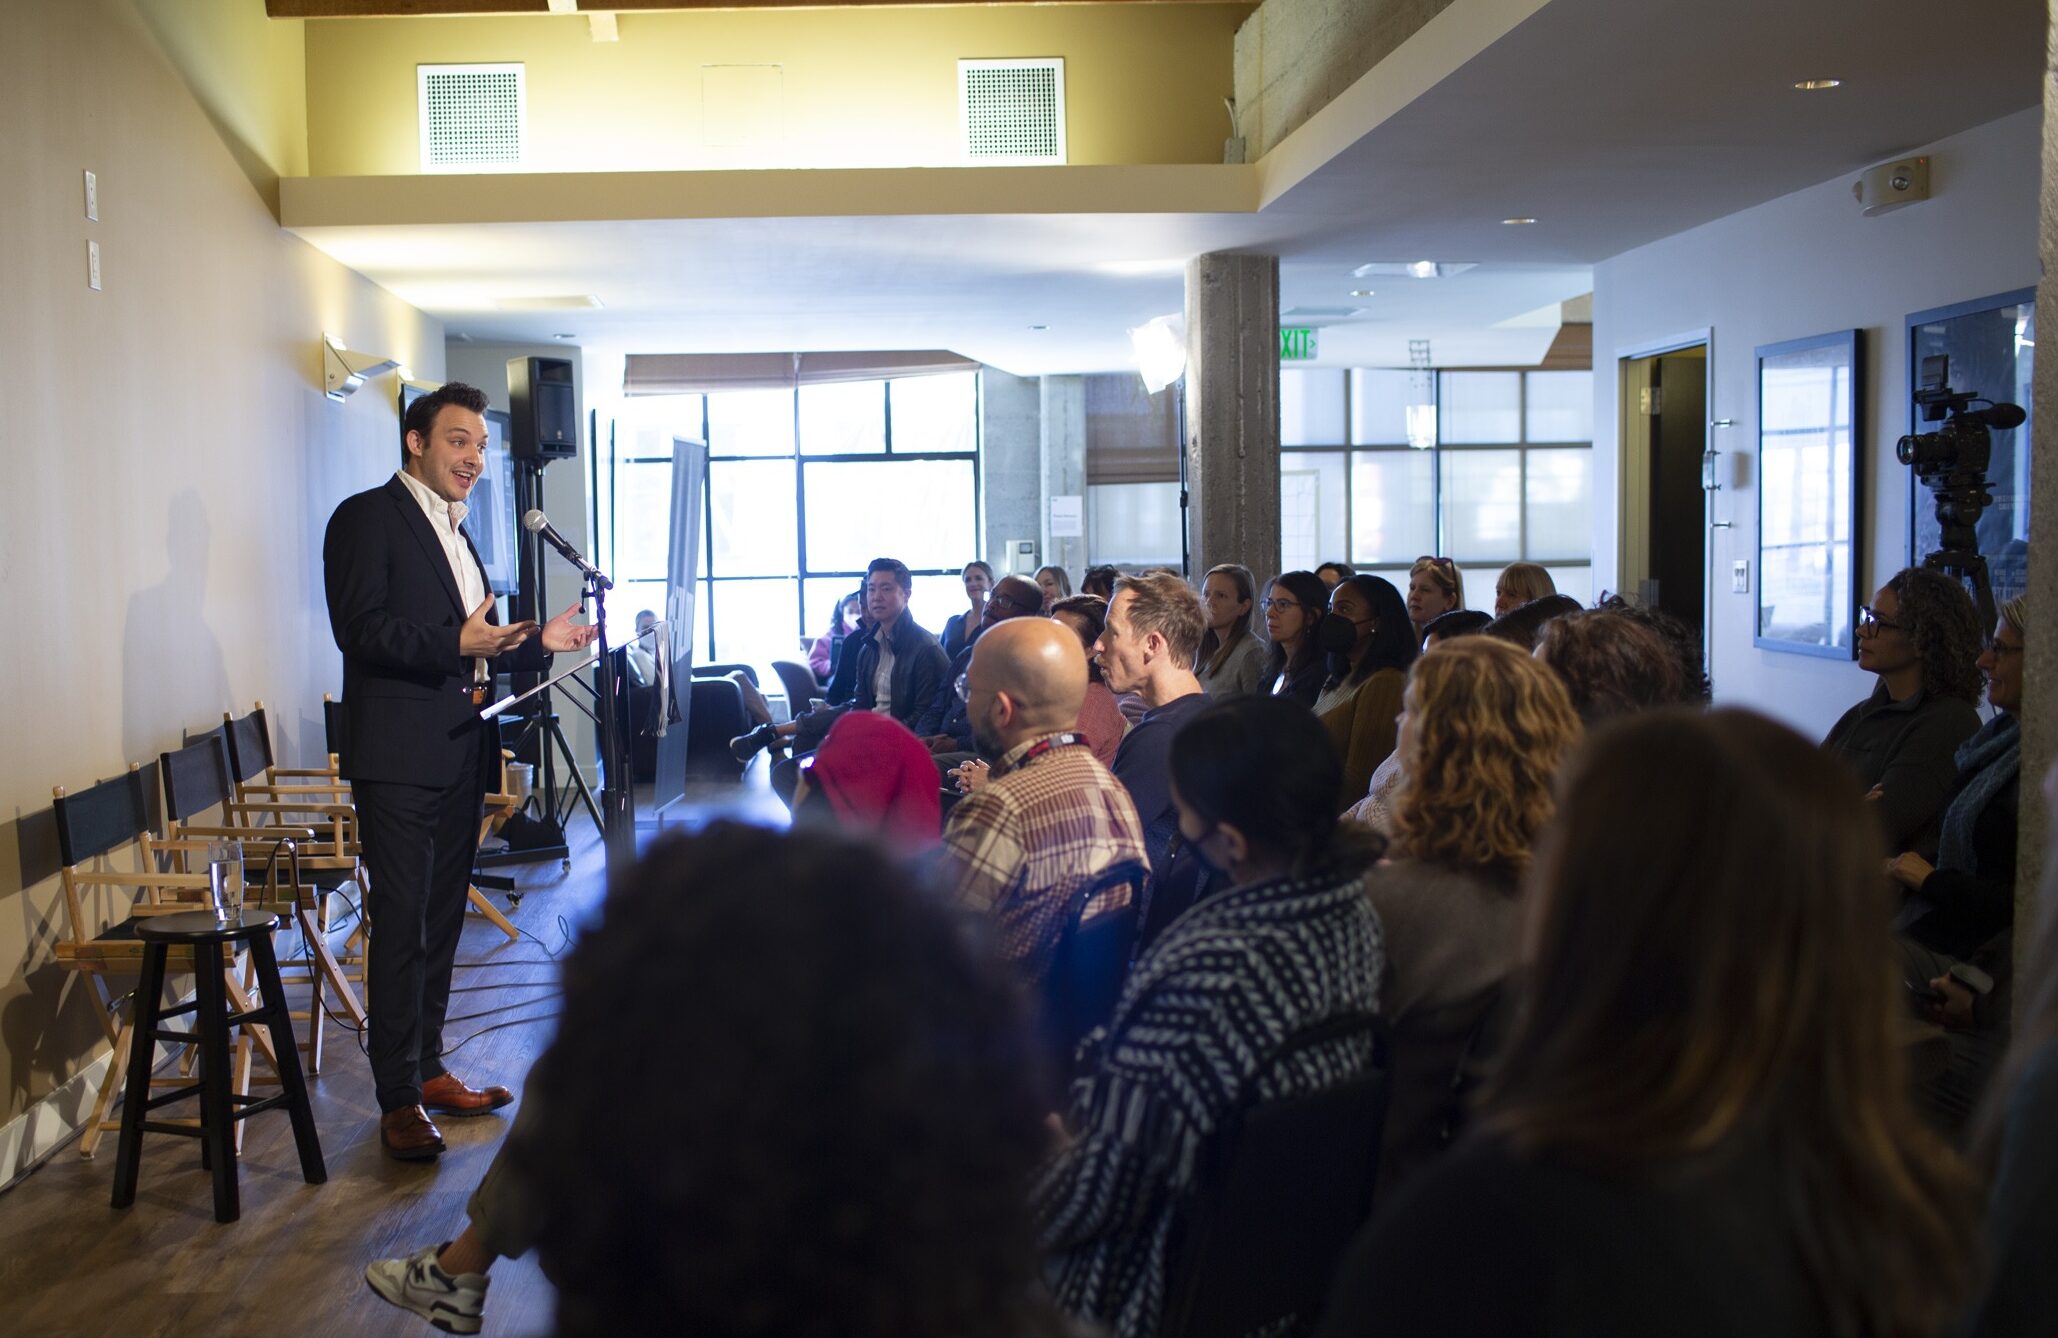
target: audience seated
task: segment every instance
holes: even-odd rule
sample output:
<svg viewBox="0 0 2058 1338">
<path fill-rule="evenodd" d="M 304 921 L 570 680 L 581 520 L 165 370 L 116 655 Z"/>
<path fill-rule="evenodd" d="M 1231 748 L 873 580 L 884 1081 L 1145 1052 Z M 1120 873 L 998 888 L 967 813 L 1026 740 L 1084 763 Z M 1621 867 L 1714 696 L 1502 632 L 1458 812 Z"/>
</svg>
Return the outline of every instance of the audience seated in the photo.
<svg viewBox="0 0 2058 1338">
<path fill-rule="evenodd" d="M 975 755 L 976 751 L 960 683 L 969 666 L 973 642 L 989 626 L 1013 617 L 1034 616 L 1043 612 L 1041 590 L 1025 578 L 1010 574 L 982 596 L 983 608 L 979 623 L 971 629 L 966 645 L 954 658 L 937 689 L 937 701 L 933 704 L 939 716 L 939 731 L 922 739 L 925 746 L 937 757 L 937 766 L 947 771 Z"/>
<path fill-rule="evenodd" d="M 1401 751 L 1397 746 L 1373 771 L 1365 795 L 1344 812 L 1343 819 L 1369 827 L 1383 837 L 1392 836 L 1391 803 L 1402 776 Z M 1431 621 L 1422 637 L 1422 654 L 1426 655 L 1438 646 L 1461 637 L 1477 635 L 1494 621 L 1488 614 L 1472 610 L 1452 610 Z"/>
<path fill-rule="evenodd" d="M 1577 600 L 1563 594 L 1551 594 L 1532 601 L 1493 619 L 1484 630 L 1488 634 L 1515 644 L 1527 654 L 1535 650 L 1545 625 L 1553 619 L 1569 614 L 1581 612 L 1583 607 Z"/>
<path fill-rule="evenodd" d="M 1092 647 L 1100 638 L 1105 622 L 1106 600 L 1099 595 L 1081 594 L 1062 599 L 1049 612 L 1051 617 L 1076 633 L 1088 658 L 1088 686 L 1076 729 L 1087 737 L 1089 749 L 1103 766 L 1111 767 L 1129 725 L 1117 704 L 1115 696 L 1105 683 L 1098 663 L 1091 653 Z"/>
<path fill-rule="evenodd" d="M 857 630 L 863 615 L 864 593 L 860 589 L 839 599 L 828 631 L 815 640 L 808 653 L 807 662 L 819 681 L 828 684 L 832 681 L 846 639 Z"/>
<path fill-rule="evenodd" d="M 1845 713 L 1830 730 L 1822 746 L 1849 766 L 1872 799 L 1891 852 L 1913 851 L 1934 860 L 1944 799 L 1956 775 L 1955 753 L 1978 729 L 1980 627 L 1974 603 L 1956 579 L 1936 571 L 1908 567 L 1891 578 L 1860 613 L 1857 625 L 1858 664 L 1880 678 L 1871 696 Z"/>
<path fill-rule="evenodd" d="M 1317 567 L 1314 574 L 1322 581 L 1325 586 L 1332 590 L 1341 582 L 1357 574 L 1355 568 L 1346 562 L 1338 561 L 1327 561 Z"/>
<path fill-rule="evenodd" d="M 1235 564 L 1219 564 L 1206 572 L 1201 589 L 1207 624 L 1193 667 L 1204 691 L 1214 700 L 1265 692 L 1265 647 L 1251 626 L 1255 605 L 1255 579 L 1248 568 Z"/>
<path fill-rule="evenodd" d="M 2025 1001 L 2015 1020 L 2013 1039 L 1975 1122 L 1970 1159 L 1989 1187 L 1986 1214 L 1987 1269 L 1959 1332 L 1965 1338 L 2028 1338 L 2049 1333 L 2058 1310 L 2058 1213 L 2058 768 L 2044 781 L 2052 843 L 2046 854 L 2033 939 L 2024 960 Z"/>
<path fill-rule="evenodd" d="M 1682 703 L 1683 690 L 1676 656 L 1659 634 L 1626 613 L 1591 609 L 1555 617 L 1544 626 L 1534 655 L 1560 675 L 1582 720 L 1589 726 L 1631 712 Z"/>
<path fill-rule="evenodd" d="M 1910 1335 L 1941 1333 L 1971 1281 L 1971 1207 L 1961 1167 L 1912 1110 L 1894 984 L 1879 965 L 1887 943 L 1875 828 L 1832 761 L 1781 726 L 1741 711 L 1651 713 L 1613 724 L 1583 749 L 1560 786 L 1560 815 L 1542 841 L 1525 899 L 1525 990 L 1471 1137 L 1421 1172 L 1380 1210 L 1344 1267 L 1321 1334 L 1668 1335 L 1807 1334 Z"/>
<path fill-rule="evenodd" d="M 875 837 L 898 854 L 917 855 L 938 844 L 941 820 L 940 795 L 934 760 L 918 738 L 893 719 L 865 712 L 850 712 L 835 720 L 818 750 L 801 765 L 793 800 L 795 825 L 831 827 Z"/>
<path fill-rule="evenodd" d="M 1233 1111 L 1252 1102 L 1323 1090 L 1360 1072 L 1371 1057 L 1365 1036 L 1310 1050 L 1308 1063 L 1254 1073 L 1256 1057 L 1312 1025 L 1375 1007 L 1382 955 L 1378 921 L 1364 890 L 1363 868 L 1370 857 L 1338 834 L 1331 805 L 1341 763 L 1316 719 L 1291 703 L 1257 695 L 1214 704 L 1187 723 L 1173 741 L 1171 763 L 1182 836 L 1225 877 L 1226 886 L 1196 903 L 1138 956 L 1107 1028 L 1081 1047 L 1093 1061 L 1064 1115 L 1065 1141 L 1037 1178 L 1032 1195 L 1055 1295 L 1064 1309 L 1123 1338 L 1155 1335 L 1164 1295 L 1166 1262 L 1202 1145 Z"/>
<path fill-rule="evenodd" d="M 1422 556 L 1412 564 L 1406 598 L 1406 607 L 1415 629 L 1414 641 L 1418 645 L 1429 623 L 1442 613 L 1465 607 L 1462 573 L 1449 557 Z"/>
<path fill-rule="evenodd" d="M 1547 570 L 1539 564 L 1528 562 L 1515 562 L 1504 568 L 1496 582 L 1493 617 L 1501 617 L 1530 602 L 1556 593 L 1555 584 Z"/>
<path fill-rule="evenodd" d="M 1171 796 L 1169 758 L 1173 738 L 1187 721 L 1209 704 L 1191 667 L 1206 623 L 1200 603 L 1187 583 L 1168 572 L 1121 578 L 1093 652 L 1107 686 L 1116 693 L 1135 692 L 1149 709 L 1125 734 L 1111 770 L 1128 791 L 1145 826 L 1151 868 L 1161 876 L 1169 869 L 1171 850 L 1178 833 L 1178 815 Z"/>
<path fill-rule="evenodd" d="M 1075 726 L 1087 690 L 1086 658 L 1075 634 L 1052 619 L 1020 618 L 994 625 L 976 641 L 967 677 L 969 716 L 981 753 L 993 760 L 991 774 L 955 804 L 943 835 L 942 872 L 961 904 L 992 922 L 999 949 L 1029 988 L 1042 985 L 1074 891 L 1117 862 L 1147 859 L 1143 825 L 1127 790 L 1092 755 Z M 1129 903 L 1125 884 L 1085 908 L 1085 918 Z"/>
<path fill-rule="evenodd" d="M 1117 568 L 1111 565 L 1096 565 L 1088 569 L 1082 579 L 1079 593 L 1098 597 L 1104 601 L 1111 599 L 1115 584 L 1121 574 Z"/>
<path fill-rule="evenodd" d="M 1270 650 L 1262 676 L 1270 694 L 1287 697 L 1311 708 L 1320 693 L 1328 672 L 1316 632 L 1327 607 L 1329 589 L 1313 572 L 1296 571 L 1279 574 L 1268 584 L 1261 604 Z"/>
<path fill-rule="evenodd" d="M 1330 674 L 1314 707 L 1343 756 L 1343 775 L 1335 806 L 1341 811 L 1366 794 L 1373 771 L 1392 753 L 1407 668 L 1417 657 L 1420 639 L 1398 591 L 1381 577 L 1357 574 L 1338 584 L 1331 596 L 1331 610 L 1319 634 L 1326 638 Z"/>
<path fill-rule="evenodd" d="M 1029 1045 L 1011 990 L 900 866 L 859 843 L 717 823 L 703 834 L 661 845 L 611 897 L 566 962 L 563 1021 L 530 1084 L 536 1115 L 524 1172 L 547 1211 L 538 1224 L 538 1250 L 557 1291 L 556 1334 L 845 1335 L 854 1338 L 1058 1337 L 1064 1326 L 1037 1297 L 1035 1244 L 1020 1190 L 1042 1145 Z M 642 1100 L 622 1100 L 621 1075 L 644 1074 Z"/>
<path fill-rule="evenodd" d="M 1044 602 L 1046 607 L 1074 593 L 1068 573 L 1062 566 L 1046 565 L 1038 569 L 1034 575 L 1034 580 L 1044 595 Z"/>
<path fill-rule="evenodd" d="M 1405 779 L 1394 798 L 1392 857 L 1367 882 L 1385 934 L 1387 973 L 1381 992 L 1382 1012 L 1394 1028 L 1396 1069 L 1380 1169 L 1383 1188 L 1424 1163 L 1457 1131 L 1466 1075 L 1490 1056 L 1493 1016 L 1514 965 L 1520 917 L 1517 889 L 1538 833 L 1554 811 L 1553 787 L 1560 763 L 1579 738 L 1580 724 L 1562 683 L 1552 671 L 1504 642 L 1475 636 L 1449 644 L 1416 662 L 1409 679 L 1397 753 Z"/>
<path fill-rule="evenodd" d="M 988 593 L 994 588 L 995 580 L 992 568 L 984 561 L 975 559 L 963 566 L 961 577 L 969 605 L 968 611 L 948 617 L 937 640 L 952 661 L 965 652 L 983 624 Z"/>
</svg>

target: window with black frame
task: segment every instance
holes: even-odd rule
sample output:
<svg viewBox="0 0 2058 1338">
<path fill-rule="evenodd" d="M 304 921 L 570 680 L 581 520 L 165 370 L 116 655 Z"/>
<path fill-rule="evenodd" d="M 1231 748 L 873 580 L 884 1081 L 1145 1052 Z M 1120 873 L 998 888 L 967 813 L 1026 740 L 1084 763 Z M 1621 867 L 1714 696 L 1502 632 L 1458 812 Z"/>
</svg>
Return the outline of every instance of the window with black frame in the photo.
<svg viewBox="0 0 2058 1338">
<path fill-rule="evenodd" d="M 897 557 L 914 571 L 913 617 L 933 633 L 965 603 L 959 571 L 981 552 L 978 513 L 978 375 L 968 373 L 632 399 L 617 426 L 612 486 L 602 481 L 602 534 L 612 534 L 621 594 L 610 603 L 628 618 L 637 607 L 661 607 L 668 528 L 671 434 L 699 437 L 709 445 L 704 552 L 693 639 L 702 662 L 765 665 L 777 659 L 804 659 L 807 644 L 828 630 L 841 597 L 855 591 L 873 557 Z"/>
<path fill-rule="evenodd" d="M 1467 589 L 1468 604 L 1491 610 L 1493 577 L 1508 563 L 1525 560 L 1545 565 L 1559 590 L 1585 602 L 1592 598 L 1591 533 L 1592 374 L 1588 371 L 1446 371 L 1435 374 L 1435 439 L 1426 449 L 1410 445 L 1409 407 L 1418 396 L 1416 374 L 1406 369 L 1286 369 L 1281 372 L 1281 530 L 1283 567 L 1306 569 L 1339 557 L 1405 587 L 1408 569 L 1419 555 L 1447 555 L 1474 576 Z"/>
</svg>

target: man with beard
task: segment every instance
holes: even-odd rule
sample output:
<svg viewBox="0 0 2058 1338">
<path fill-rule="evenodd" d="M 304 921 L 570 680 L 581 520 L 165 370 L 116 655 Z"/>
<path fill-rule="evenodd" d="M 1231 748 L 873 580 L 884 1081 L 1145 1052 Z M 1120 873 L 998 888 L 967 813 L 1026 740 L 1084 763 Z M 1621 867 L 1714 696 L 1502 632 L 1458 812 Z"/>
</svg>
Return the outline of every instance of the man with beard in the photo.
<svg viewBox="0 0 2058 1338">
<path fill-rule="evenodd" d="M 1117 862 L 1146 859 L 1142 824 L 1126 789 L 1092 755 L 1085 738 L 1074 729 L 1086 693 L 1087 669 L 1082 646 L 1072 630 L 1050 619 L 1020 618 L 990 626 L 976 642 L 966 677 L 966 703 L 974 740 L 992 766 L 988 777 L 954 807 L 943 835 L 943 877 L 966 907 L 993 917 L 995 941 L 1031 990 L 1043 984 L 1074 892 Z M 1127 904 L 1131 892 L 1125 884 L 1105 893 L 1084 909 L 1084 919 Z"/>
</svg>

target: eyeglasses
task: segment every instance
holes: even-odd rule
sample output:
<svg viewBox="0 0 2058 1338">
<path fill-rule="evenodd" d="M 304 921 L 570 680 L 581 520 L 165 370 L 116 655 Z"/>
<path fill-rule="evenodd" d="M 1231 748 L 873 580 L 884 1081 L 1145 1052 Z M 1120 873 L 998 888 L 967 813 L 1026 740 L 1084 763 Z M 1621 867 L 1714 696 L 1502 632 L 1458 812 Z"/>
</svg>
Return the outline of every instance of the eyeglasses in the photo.
<svg viewBox="0 0 2058 1338">
<path fill-rule="evenodd" d="M 1858 626 L 1863 630 L 1870 632 L 1882 629 L 1906 631 L 1905 625 L 1883 619 L 1872 606 L 1861 606 L 1858 611 Z"/>
<path fill-rule="evenodd" d="M 1291 599 L 1277 598 L 1267 598 L 1261 601 L 1260 605 L 1261 611 L 1305 609 L 1307 606 Z"/>
<path fill-rule="evenodd" d="M 1423 555 L 1416 559 L 1416 564 L 1427 563 L 1435 567 L 1448 571 L 1454 569 L 1454 561 L 1448 557 L 1432 555 Z"/>
<path fill-rule="evenodd" d="M 988 596 L 987 603 L 991 606 L 1003 606 L 1007 608 L 1020 610 L 1025 607 L 1021 602 L 1003 593 L 995 593 Z"/>
</svg>

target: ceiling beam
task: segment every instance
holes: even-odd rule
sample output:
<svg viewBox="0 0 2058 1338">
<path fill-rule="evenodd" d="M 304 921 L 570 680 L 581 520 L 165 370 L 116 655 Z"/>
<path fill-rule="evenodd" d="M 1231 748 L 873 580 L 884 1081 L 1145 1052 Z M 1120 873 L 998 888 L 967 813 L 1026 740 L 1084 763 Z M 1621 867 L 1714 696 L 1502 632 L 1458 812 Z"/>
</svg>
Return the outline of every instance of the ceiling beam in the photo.
<svg viewBox="0 0 2058 1338">
<path fill-rule="evenodd" d="M 267 15 L 276 19 L 551 13 L 550 0 L 266 0 Z M 880 8 L 935 4 L 937 0 L 575 0 L 577 11 L 587 13 L 672 10 L 748 10 L 806 8 Z M 1100 4 L 1186 4 L 1219 3 L 1223 0 L 1091 0 Z M 950 0 L 954 3 L 987 4 L 1034 4 L 1047 0 Z"/>
</svg>

